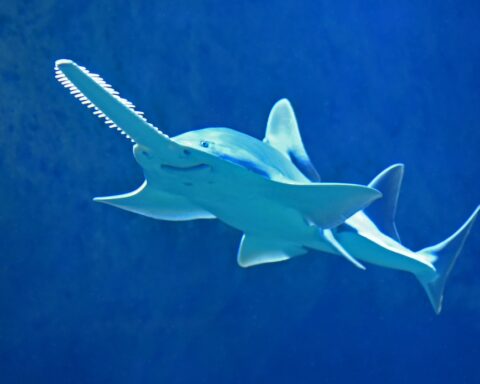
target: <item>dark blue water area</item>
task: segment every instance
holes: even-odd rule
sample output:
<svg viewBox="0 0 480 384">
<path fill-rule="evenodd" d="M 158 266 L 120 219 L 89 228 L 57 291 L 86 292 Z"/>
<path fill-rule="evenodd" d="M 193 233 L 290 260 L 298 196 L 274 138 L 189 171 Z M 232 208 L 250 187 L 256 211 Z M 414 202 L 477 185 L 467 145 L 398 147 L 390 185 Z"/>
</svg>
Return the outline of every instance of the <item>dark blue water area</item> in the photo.
<svg viewBox="0 0 480 384">
<path fill-rule="evenodd" d="M 447 285 L 443 313 L 435 315 L 422 288 L 412 275 L 369 265 L 362 272 L 341 258 L 315 252 L 283 263 L 244 269 L 237 266 L 236 255 L 241 233 L 216 220 L 181 222 L 158 221 L 92 202 L 91 197 L 129 192 L 144 182 L 142 172 L 132 156 L 130 143 L 97 119 L 54 80 L 54 60 L 67 57 L 101 75 L 169 135 L 210 126 L 226 126 L 262 139 L 270 107 L 279 99 L 287 96 L 294 106 L 306 148 L 324 181 L 368 183 L 379 171 L 396 162 L 404 162 L 406 172 L 399 203 L 397 225 L 404 244 L 414 250 L 437 243 L 455 231 L 480 202 L 480 3 L 476 1 L 217 1 L 1 1 L 0 10 L 0 383 L 480 383 L 480 225 L 473 229 Z"/>
</svg>

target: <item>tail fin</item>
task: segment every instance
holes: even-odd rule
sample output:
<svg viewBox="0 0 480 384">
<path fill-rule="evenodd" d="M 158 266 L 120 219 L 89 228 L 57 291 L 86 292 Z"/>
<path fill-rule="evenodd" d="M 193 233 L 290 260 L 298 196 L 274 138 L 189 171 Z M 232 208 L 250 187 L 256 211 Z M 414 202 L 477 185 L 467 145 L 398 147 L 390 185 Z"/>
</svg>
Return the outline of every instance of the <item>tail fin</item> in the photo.
<svg viewBox="0 0 480 384">
<path fill-rule="evenodd" d="M 468 219 L 456 232 L 444 241 L 433 246 L 422 249 L 418 253 L 423 255 L 433 262 L 436 270 L 436 273 L 433 279 L 431 274 L 427 275 L 417 275 L 417 278 L 424 288 L 437 315 L 441 312 L 443 299 L 443 295 L 446 281 L 458 257 L 461 252 L 466 239 L 474 223 L 476 218 L 480 211 L 479 205 Z"/>
</svg>

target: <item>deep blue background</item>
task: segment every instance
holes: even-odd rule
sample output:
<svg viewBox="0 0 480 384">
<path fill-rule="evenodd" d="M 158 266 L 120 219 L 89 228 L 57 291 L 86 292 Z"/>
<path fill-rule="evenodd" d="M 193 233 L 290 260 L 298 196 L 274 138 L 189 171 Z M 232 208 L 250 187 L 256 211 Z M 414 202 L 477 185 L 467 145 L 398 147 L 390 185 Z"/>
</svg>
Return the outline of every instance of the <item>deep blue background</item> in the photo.
<svg viewBox="0 0 480 384">
<path fill-rule="evenodd" d="M 0 383 L 480 383 L 480 229 L 477 222 L 447 286 L 444 312 L 435 316 L 422 289 L 411 275 L 371 266 L 363 273 L 342 259 L 316 253 L 287 262 L 244 270 L 236 265 L 235 254 L 241 234 L 217 221 L 177 223 L 155 221 L 91 202 L 93 196 L 128 192 L 142 183 L 142 173 L 131 155 L 131 145 L 80 106 L 53 78 L 54 59 L 70 58 L 98 73 L 143 110 L 149 119 L 171 136 L 195 128 L 222 125 L 262 138 L 270 106 L 279 98 L 288 96 L 295 108 L 306 146 L 325 181 L 366 183 L 389 164 L 401 161 L 407 165 L 397 220 L 403 242 L 414 250 L 438 242 L 456 230 L 480 201 L 479 186 L 480 166 L 480 1 L 362 1 L 358 0 L 261 2 L 165 1 L 3 1 L 0 7 Z"/>
</svg>

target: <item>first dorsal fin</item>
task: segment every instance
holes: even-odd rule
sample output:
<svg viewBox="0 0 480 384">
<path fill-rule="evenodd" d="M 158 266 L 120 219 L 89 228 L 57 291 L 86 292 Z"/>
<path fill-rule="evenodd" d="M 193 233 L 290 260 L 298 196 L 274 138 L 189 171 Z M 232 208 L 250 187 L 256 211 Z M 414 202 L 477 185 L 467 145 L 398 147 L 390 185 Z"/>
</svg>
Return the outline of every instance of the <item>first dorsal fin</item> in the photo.
<svg viewBox="0 0 480 384">
<path fill-rule="evenodd" d="M 379 200 L 367 208 L 365 212 L 370 219 L 374 222 L 378 229 L 396 241 L 400 242 L 400 238 L 395 223 L 395 217 L 400 189 L 404 172 L 404 164 L 394 164 L 386 169 L 373 179 L 369 186 L 382 192 L 383 198 Z"/>
<path fill-rule="evenodd" d="M 309 179 L 314 182 L 320 182 L 320 176 L 311 162 L 307 154 L 302 141 L 293 109 L 290 103 L 287 99 L 280 99 L 273 107 L 270 113 L 267 124 L 266 135 L 263 141 L 267 143 L 288 157 L 303 174 Z"/>
</svg>

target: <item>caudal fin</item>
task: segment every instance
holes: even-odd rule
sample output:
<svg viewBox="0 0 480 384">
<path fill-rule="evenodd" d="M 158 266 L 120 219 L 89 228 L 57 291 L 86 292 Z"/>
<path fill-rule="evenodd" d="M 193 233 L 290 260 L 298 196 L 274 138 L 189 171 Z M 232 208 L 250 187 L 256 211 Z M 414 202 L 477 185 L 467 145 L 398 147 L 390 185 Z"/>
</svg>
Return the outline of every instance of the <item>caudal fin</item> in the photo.
<svg viewBox="0 0 480 384">
<path fill-rule="evenodd" d="M 441 243 L 423 249 L 417 252 L 432 261 L 436 270 L 436 274 L 432 277 L 432 275 L 417 275 L 417 278 L 424 288 L 437 315 L 441 312 L 445 285 L 448 277 L 457 259 L 461 252 L 466 239 L 474 223 L 476 218 L 480 211 L 480 205 L 462 226 L 452 235 Z"/>
</svg>

